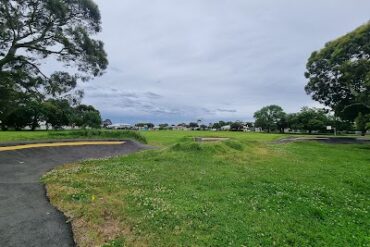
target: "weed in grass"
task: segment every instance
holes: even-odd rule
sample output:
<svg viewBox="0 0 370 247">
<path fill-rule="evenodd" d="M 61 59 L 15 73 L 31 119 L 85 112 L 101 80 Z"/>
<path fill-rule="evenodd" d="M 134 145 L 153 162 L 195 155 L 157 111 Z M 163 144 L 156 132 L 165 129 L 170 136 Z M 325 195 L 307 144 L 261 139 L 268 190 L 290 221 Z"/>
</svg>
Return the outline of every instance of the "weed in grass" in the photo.
<svg viewBox="0 0 370 247">
<path fill-rule="evenodd" d="M 73 194 L 66 197 L 67 200 L 70 200 L 76 202 L 89 202 L 91 201 L 90 198 L 92 197 L 85 193 L 76 193 L 78 194 Z"/>
</svg>

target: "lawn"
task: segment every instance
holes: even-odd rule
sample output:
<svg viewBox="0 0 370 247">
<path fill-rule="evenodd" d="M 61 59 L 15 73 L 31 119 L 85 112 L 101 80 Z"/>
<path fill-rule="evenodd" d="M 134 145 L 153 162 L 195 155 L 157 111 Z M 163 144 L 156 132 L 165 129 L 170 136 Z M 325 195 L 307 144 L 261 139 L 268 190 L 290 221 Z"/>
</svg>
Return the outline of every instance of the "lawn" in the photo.
<svg viewBox="0 0 370 247">
<path fill-rule="evenodd" d="M 273 135 L 253 133 L 160 131 L 143 133 L 149 143 L 160 148 L 126 156 L 108 159 L 87 161 L 77 164 L 68 164 L 45 175 L 43 181 L 47 186 L 51 202 L 71 219 L 76 239 L 80 246 L 282 246 L 370 246 L 370 226 L 370 145 L 343 145 L 323 144 L 315 142 L 282 144 L 272 144 L 281 135 Z M 192 136 L 210 136 L 231 137 L 229 141 L 214 143 L 194 143 Z"/>
<path fill-rule="evenodd" d="M 136 132 L 130 131 L 101 130 L 65 130 L 63 131 L 0 131 L 0 143 L 3 142 L 31 141 L 38 140 L 42 140 L 69 139 L 124 139 L 129 138 L 146 144 L 147 140 L 143 136 Z"/>
</svg>

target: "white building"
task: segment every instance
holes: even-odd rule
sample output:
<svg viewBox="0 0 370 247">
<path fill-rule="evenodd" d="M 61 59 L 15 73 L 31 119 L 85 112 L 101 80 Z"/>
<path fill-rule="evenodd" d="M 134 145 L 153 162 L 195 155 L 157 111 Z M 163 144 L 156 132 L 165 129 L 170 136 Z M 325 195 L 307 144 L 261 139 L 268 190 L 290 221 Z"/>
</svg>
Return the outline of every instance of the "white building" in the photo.
<svg viewBox="0 0 370 247">
<path fill-rule="evenodd" d="M 231 126 L 229 125 L 225 125 L 227 126 L 222 126 L 221 129 L 223 131 L 230 131 L 231 130 Z"/>
<path fill-rule="evenodd" d="M 107 128 L 110 129 L 133 129 L 133 126 L 129 124 L 121 123 L 115 123 L 117 124 L 108 125 Z"/>
</svg>

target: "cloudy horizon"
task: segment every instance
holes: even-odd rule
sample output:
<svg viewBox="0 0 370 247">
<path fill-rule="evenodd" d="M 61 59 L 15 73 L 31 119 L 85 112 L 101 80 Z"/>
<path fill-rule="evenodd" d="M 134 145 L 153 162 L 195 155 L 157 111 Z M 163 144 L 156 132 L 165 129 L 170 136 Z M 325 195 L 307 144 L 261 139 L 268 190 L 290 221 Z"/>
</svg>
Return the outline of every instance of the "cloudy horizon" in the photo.
<svg viewBox="0 0 370 247">
<path fill-rule="evenodd" d="M 370 1 L 354 0 L 297 1 L 289 0 L 274 1 L 270 0 L 255 1 L 195 0 L 110 1 L 96 0 L 102 14 L 103 30 L 99 37 L 105 44 L 110 64 L 105 75 L 82 85 L 85 91 L 84 103 L 93 105 L 101 111 L 103 118 L 109 118 L 114 122 L 134 123 L 138 122 L 171 123 L 188 122 L 202 119 L 205 123 L 221 120 L 253 120 L 253 113 L 265 105 L 276 104 L 282 106 L 286 112 L 294 112 L 305 106 L 320 106 L 303 91 L 306 81 L 304 75 L 306 62 L 312 52 L 323 47 L 325 43 L 349 32 L 369 20 Z"/>
</svg>

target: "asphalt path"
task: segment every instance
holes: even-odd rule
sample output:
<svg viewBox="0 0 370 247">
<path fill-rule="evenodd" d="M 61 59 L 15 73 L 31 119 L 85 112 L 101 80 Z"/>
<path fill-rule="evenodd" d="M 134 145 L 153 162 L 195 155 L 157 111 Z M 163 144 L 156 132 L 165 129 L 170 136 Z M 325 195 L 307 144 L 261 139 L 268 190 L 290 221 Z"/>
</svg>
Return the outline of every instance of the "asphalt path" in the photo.
<svg viewBox="0 0 370 247">
<path fill-rule="evenodd" d="M 11 151 L 4 151 L 0 152 L 0 246 L 4 247 L 17 246 L 25 246 L 29 247 L 34 246 L 40 247 L 44 246 L 51 247 L 56 246 L 60 247 L 69 246 L 75 246 L 71 227 L 64 215 L 50 204 L 46 195 L 46 191 L 40 180 L 41 176 L 47 172 L 60 165 L 85 159 L 109 157 L 119 155 L 132 153 L 149 147 L 132 141 L 126 141 L 122 144 L 116 145 L 63 146 L 61 147 L 49 147 L 35 148 Z"/>
<path fill-rule="evenodd" d="M 281 144 L 295 142 L 315 141 L 323 143 L 332 144 L 370 144 L 370 139 L 353 137 L 325 137 L 314 136 L 310 137 L 289 137 L 280 139 L 274 142 L 274 143 Z"/>
</svg>

